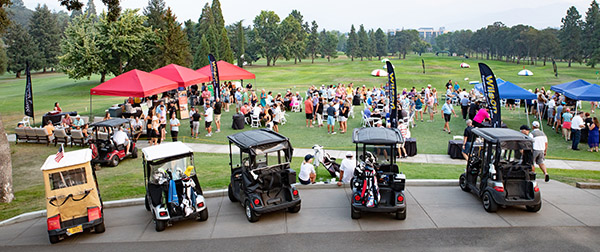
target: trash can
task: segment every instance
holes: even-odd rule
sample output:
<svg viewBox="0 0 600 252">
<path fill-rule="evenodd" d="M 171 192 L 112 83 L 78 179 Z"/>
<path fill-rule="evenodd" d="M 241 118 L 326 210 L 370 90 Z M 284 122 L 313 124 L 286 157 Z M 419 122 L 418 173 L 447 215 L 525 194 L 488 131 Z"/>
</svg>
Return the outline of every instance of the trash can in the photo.
<svg viewBox="0 0 600 252">
<path fill-rule="evenodd" d="M 232 117 L 233 120 L 232 127 L 235 130 L 239 130 L 244 129 L 245 126 L 244 121 L 244 115 L 240 113 L 236 113 L 238 114 L 234 114 Z"/>
</svg>

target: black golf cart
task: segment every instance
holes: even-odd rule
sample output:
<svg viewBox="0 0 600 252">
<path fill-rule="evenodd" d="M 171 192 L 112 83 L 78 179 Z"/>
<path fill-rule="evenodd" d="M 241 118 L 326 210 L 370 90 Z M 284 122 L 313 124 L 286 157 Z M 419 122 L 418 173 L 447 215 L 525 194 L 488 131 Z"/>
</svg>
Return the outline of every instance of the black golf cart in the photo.
<svg viewBox="0 0 600 252">
<path fill-rule="evenodd" d="M 403 221 L 406 217 L 406 204 L 404 191 L 406 178 L 405 175 L 399 172 L 398 166 L 395 161 L 397 153 L 397 144 L 404 142 L 399 129 L 379 128 L 368 127 L 364 128 L 354 129 L 353 136 L 353 141 L 356 145 L 357 166 L 351 185 L 352 191 L 351 214 L 352 219 L 357 219 L 361 217 L 361 212 L 376 212 L 395 213 L 395 218 Z M 377 155 L 372 153 L 389 152 L 389 159 L 384 159 L 379 163 Z"/>
<path fill-rule="evenodd" d="M 208 211 L 200 184 L 196 175 L 194 164 L 193 150 L 181 142 L 173 142 L 149 147 L 142 149 L 143 156 L 144 176 L 144 180 L 146 189 L 145 204 L 146 210 L 151 211 L 155 224 L 155 230 L 159 232 L 164 230 L 167 225 L 175 221 L 187 219 L 195 219 L 198 221 L 204 221 L 208 219 Z"/>
<path fill-rule="evenodd" d="M 90 124 L 90 128 L 92 137 L 89 142 L 93 157 L 92 164 L 107 164 L 114 167 L 118 165 L 120 161 L 127 157 L 137 158 L 138 152 L 134 138 L 132 136 L 130 122 L 128 119 L 116 118 Z M 126 146 L 122 145 L 117 145 L 113 140 L 113 136 L 120 126 L 122 127 L 124 132 L 126 133 L 131 143 L 129 154 L 127 154 Z"/>
<path fill-rule="evenodd" d="M 473 135 L 472 146 L 478 137 L 483 140 L 483 146 L 479 148 L 471 148 L 465 173 L 461 174 L 459 180 L 460 187 L 463 191 L 472 192 L 482 199 L 484 209 L 489 212 L 495 212 L 501 206 L 525 205 L 527 210 L 531 212 L 536 212 L 540 210 L 542 205 L 541 196 L 536 180 L 536 174 L 532 171 L 533 157 L 533 139 L 517 131 L 503 128 L 477 128 L 472 130 Z"/>
<path fill-rule="evenodd" d="M 229 141 L 230 155 L 231 178 L 228 190 L 229 199 L 233 202 L 239 201 L 245 209 L 247 219 L 251 222 L 258 222 L 260 214 L 285 209 L 292 213 L 300 212 L 301 206 L 301 201 L 298 191 L 293 184 L 296 182 L 296 172 L 290 168 L 293 149 L 288 138 L 268 129 L 260 129 L 235 134 L 228 136 Z M 240 149 L 239 159 L 233 157 L 232 143 Z"/>
</svg>

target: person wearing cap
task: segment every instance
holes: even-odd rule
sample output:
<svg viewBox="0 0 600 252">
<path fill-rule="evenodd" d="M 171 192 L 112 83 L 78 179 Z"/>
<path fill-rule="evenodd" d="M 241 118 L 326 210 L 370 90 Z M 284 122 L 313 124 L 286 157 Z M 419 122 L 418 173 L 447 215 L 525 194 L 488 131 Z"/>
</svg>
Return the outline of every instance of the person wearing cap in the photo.
<svg viewBox="0 0 600 252">
<path fill-rule="evenodd" d="M 585 126 L 582 116 L 583 112 L 579 111 L 576 116 L 575 115 L 571 121 L 571 126 L 572 144 L 571 149 L 577 151 L 579 151 L 578 145 L 580 141 L 581 137 L 581 131 Z"/>
<path fill-rule="evenodd" d="M 466 123 L 467 127 L 465 128 L 463 136 L 463 141 L 462 154 L 465 160 L 468 162 L 468 155 L 471 149 L 473 137 L 472 133 L 472 129 L 474 128 L 472 124 L 472 120 L 468 119 L 467 118 Z"/>
<path fill-rule="evenodd" d="M 451 134 L 451 129 L 449 128 L 449 124 L 451 117 L 451 116 L 453 113 L 456 118 L 457 116 L 451 104 L 451 100 L 449 99 L 447 99 L 445 104 L 442 107 L 442 112 L 443 110 L 442 117 L 444 118 L 445 122 L 443 130 L 448 132 L 448 134 Z"/>
<path fill-rule="evenodd" d="M 78 130 L 81 129 L 81 128 L 85 123 L 83 119 L 82 120 L 80 115 L 76 115 L 75 120 L 73 120 L 72 125 L 73 128 Z"/>
<path fill-rule="evenodd" d="M 354 156 L 353 152 L 349 151 L 345 154 L 345 159 L 341 161 L 340 169 L 340 173 L 339 177 L 340 179 L 337 183 L 338 186 L 340 186 L 344 183 L 350 183 L 354 175 L 354 171 L 356 167 L 356 162 L 353 158 Z"/>
<path fill-rule="evenodd" d="M 532 126 L 533 130 L 528 134 L 534 140 L 533 149 L 533 159 L 535 163 L 541 168 L 544 174 L 545 178 L 545 182 L 549 182 L 549 176 L 546 167 L 544 163 L 548 147 L 548 140 L 544 132 L 539 129 L 540 125 L 538 121 L 533 121 Z M 532 163 L 532 171 L 536 170 Z"/>
<path fill-rule="evenodd" d="M 335 123 L 336 109 L 333 102 L 329 102 L 329 106 L 326 111 L 327 113 L 327 126 L 328 134 L 336 134 L 335 129 Z"/>
<path fill-rule="evenodd" d="M 304 160 L 300 168 L 300 173 L 298 174 L 298 178 L 301 184 L 307 185 L 308 184 L 315 183 L 316 175 L 315 169 L 313 165 L 312 166 L 314 156 L 310 154 L 307 154 L 304 158 Z"/>
</svg>

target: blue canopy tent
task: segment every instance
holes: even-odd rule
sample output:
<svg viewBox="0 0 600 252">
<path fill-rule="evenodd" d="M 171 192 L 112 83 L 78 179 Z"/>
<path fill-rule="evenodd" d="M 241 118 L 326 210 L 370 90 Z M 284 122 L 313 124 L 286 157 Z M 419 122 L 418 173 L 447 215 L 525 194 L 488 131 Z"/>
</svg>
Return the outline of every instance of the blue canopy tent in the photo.
<svg viewBox="0 0 600 252">
<path fill-rule="evenodd" d="M 589 101 L 600 101 L 600 85 L 594 84 L 589 84 L 591 85 L 582 86 L 577 88 L 569 89 L 564 91 L 565 96 L 574 100 Z"/>
<path fill-rule="evenodd" d="M 585 86 L 592 85 L 592 83 L 590 83 L 584 80 L 581 79 L 557 85 L 551 87 L 551 91 L 552 90 L 556 92 L 563 93 L 567 90 L 568 90 Z"/>
<path fill-rule="evenodd" d="M 497 78 L 498 88 L 499 95 L 501 99 L 516 99 L 529 100 L 533 100 L 537 98 L 537 96 L 531 92 L 513 83 Z M 482 84 L 477 84 L 473 87 L 482 94 L 483 91 Z M 529 117 L 528 106 L 525 106 L 527 115 L 528 123 L 529 125 Z"/>
</svg>

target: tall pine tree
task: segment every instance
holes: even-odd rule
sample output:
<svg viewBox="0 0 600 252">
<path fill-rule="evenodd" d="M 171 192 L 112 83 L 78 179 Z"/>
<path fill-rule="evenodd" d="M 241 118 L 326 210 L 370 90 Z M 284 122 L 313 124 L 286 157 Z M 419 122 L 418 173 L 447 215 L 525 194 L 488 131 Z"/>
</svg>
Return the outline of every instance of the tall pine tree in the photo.
<svg viewBox="0 0 600 252">
<path fill-rule="evenodd" d="M 202 35 L 198 48 L 194 57 L 194 61 L 193 66 L 194 69 L 201 68 L 209 64 L 208 55 L 210 52 L 210 46 L 206 35 Z"/>
<path fill-rule="evenodd" d="M 585 23 L 583 29 L 583 50 L 585 58 L 589 59 L 587 64 L 593 68 L 598 64 L 600 64 L 600 12 L 598 3 L 594 0 L 586 13 Z"/>
<path fill-rule="evenodd" d="M 380 61 L 382 56 L 387 56 L 388 40 L 386 35 L 381 28 L 378 28 L 375 33 L 375 37 L 376 57 L 377 55 Z"/>
<path fill-rule="evenodd" d="M 166 29 L 166 21 L 164 17 L 167 11 L 166 6 L 164 0 L 148 0 L 148 6 L 144 8 L 143 13 L 147 18 L 145 25 L 148 27 L 152 27 L 153 30 L 161 30 L 163 33 Z"/>
<path fill-rule="evenodd" d="M 348 38 L 346 46 L 346 55 L 351 58 L 352 62 L 355 59 L 353 58 L 358 56 L 359 44 L 358 39 L 354 25 L 352 25 L 351 28 Z"/>
<path fill-rule="evenodd" d="M 165 25 L 164 31 L 160 34 L 161 42 L 158 46 L 157 63 L 157 67 L 159 67 L 171 64 L 175 64 L 188 67 L 192 64 L 192 57 L 187 36 L 182 29 L 181 25 L 176 21 L 176 17 L 169 7 L 161 18 Z"/>
<path fill-rule="evenodd" d="M 309 35 L 308 36 L 307 50 L 311 58 L 311 63 L 314 63 L 314 60 L 319 50 L 319 39 L 318 24 L 313 20 Z"/>
<path fill-rule="evenodd" d="M 56 15 L 52 14 L 46 5 L 41 6 L 38 4 L 30 20 L 30 34 L 39 48 L 39 65 L 45 73 L 47 69 L 56 67 L 58 63 L 58 56 L 60 53 L 60 46 L 61 34 Z"/>
<path fill-rule="evenodd" d="M 72 79 L 90 78 L 92 74 L 99 73 L 102 68 L 103 61 L 100 56 L 99 48 L 97 47 L 99 34 L 95 24 L 95 17 L 91 15 L 82 15 L 77 17 L 69 24 L 64 33 L 65 37 L 61 44 L 63 55 L 59 57 L 61 69 Z"/>
<path fill-rule="evenodd" d="M 225 27 L 221 28 L 221 32 L 219 40 L 219 53 L 221 60 L 231 63 L 235 62 L 234 61 L 234 57 L 233 53 L 228 36 L 227 35 L 227 31 Z"/>
<path fill-rule="evenodd" d="M 362 61 L 364 57 L 368 57 L 370 48 L 370 41 L 368 37 L 368 35 L 362 24 L 361 24 L 359 28 L 358 35 L 358 51 L 357 49 L 358 55 L 356 56 L 359 56 L 361 60 Z"/>
<path fill-rule="evenodd" d="M 86 15 L 90 15 L 90 16 L 94 17 L 94 20 L 97 16 L 97 14 L 96 7 L 93 0 L 88 0 L 87 6 L 85 12 Z"/>
<path fill-rule="evenodd" d="M 562 20 L 562 24 L 561 29 L 559 34 L 559 38 L 561 42 L 561 46 L 563 55 L 563 59 L 568 60 L 568 67 L 572 67 L 571 66 L 572 61 L 581 62 L 581 27 L 582 23 L 581 20 L 581 16 L 575 7 L 571 6 L 568 10 L 566 16 Z"/>
<path fill-rule="evenodd" d="M 21 72 L 25 70 L 27 60 L 28 61 L 31 69 L 40 69 L 39 59 L 36 56 L 38 51 L 38 47 L 31 35 L 19 24 L 13 23 L 8 30 L 5 39 L 7 43 L 8 68 L 7 70 L 15 74 L 16 78 L 20 78 Z"/>
</svg>

